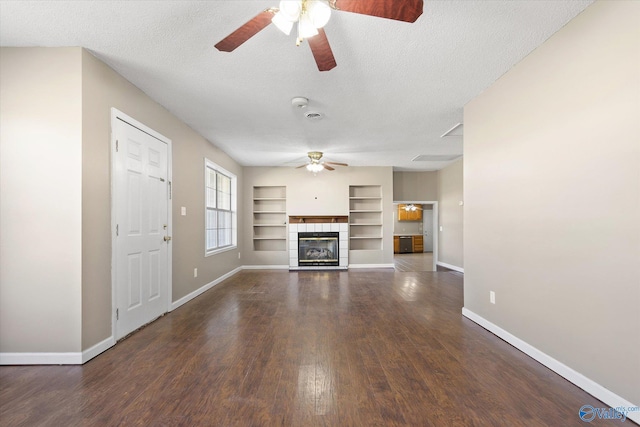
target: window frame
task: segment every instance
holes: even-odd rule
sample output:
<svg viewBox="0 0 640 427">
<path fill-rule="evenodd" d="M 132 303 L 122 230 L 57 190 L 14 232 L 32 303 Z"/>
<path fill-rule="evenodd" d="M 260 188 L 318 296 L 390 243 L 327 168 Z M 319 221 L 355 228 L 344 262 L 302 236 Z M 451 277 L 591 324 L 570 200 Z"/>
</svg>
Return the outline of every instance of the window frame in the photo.
<svg viewBox="0 0 640 427">
<path fill-rule="evenodd" d="M 205 257 L 232 250 L 237 249 L 237 236 L 238 232 L 237 221 L 237 201 L 238 197 L 237 188 L 237 176 L 231 172 L 205 157 L 204 162 L 204 247 Z M 207 246 L 207 234 L 209 230 L 207 227 L 207 218 L 210 210 L 218 212 L 231 212 L 231 244 L 223 246 L 219 246 L 209 249 Z M 213 188 L 208 186 L 208 181 L 210 170 L 214 172 L 216 177 L 216 192 L 217 194 L 217 175 L 220 174 L 230 179 L 230 210 L 218 208 L 217 198 L 216 194 L 216 208 L 209 207 L 207 201 L 207 190 Z M 214 229 L 219 230 L 219 228 Z"/>
</svg>

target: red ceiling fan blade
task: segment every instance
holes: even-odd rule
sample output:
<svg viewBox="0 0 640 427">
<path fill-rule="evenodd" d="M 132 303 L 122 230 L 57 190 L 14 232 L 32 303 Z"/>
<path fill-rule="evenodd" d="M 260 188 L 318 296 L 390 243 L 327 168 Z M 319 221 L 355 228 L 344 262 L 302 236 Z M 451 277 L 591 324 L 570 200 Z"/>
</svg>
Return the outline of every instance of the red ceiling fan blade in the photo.
<svg viewBox="0 0 640 427">
<path fill-rule="evenodd" d="M 274 9 L 269 9 L 262 12 L 236 30 L 215 45 L 216 48 L 221 51 L 230 52 L 234 50 L 242 44 L 262 30 L 271 23 L 271 20 L 276 12 Z"/>
<path fill-rule="evenodd" d="M 326 34 L 322 28 L 318 28 L 318 34 L 312 37 L 307 39 L 319 70 L 320 71 L 328 71 L 332 69 L 337 65 L 327 38 Z"/>
<path fill-rule="evenodd" d="M 328 164 L 323 163 L 322 166 L 326 169 L 330 171 L 332 171 L 336 169 L 332 167 L 327 165 Z"/>
<path fill-rule="evenodd" d="M 336 0 L 330 4 L 337 10 L 391 19 L 408 22 L 415 22 L 423 11 L 423 0 Z"/>
</svg>

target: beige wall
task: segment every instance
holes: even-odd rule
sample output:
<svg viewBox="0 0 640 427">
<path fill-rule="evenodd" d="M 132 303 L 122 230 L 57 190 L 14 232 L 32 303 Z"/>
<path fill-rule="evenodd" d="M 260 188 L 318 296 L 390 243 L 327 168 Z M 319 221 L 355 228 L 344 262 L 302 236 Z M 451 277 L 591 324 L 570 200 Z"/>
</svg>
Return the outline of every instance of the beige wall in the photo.
<svg viewBox="0 0 640 427">
<path fill-rule="evenodd" d="M 442 231 L 438 231 L 438 261 L 455 267 L 464 268 L 463 253 L 463 214 L 464 206 L 459 205 L 461 201 L 463 202 L 463 160 L 461 159 L 437 172 L 437 180 L 439 216 L 439 226 L 442 227 Z"/>
<path fill-rule="evenodd" d="M 172 140 L 173 158 L 173 233 L 172 300 L 176 301 L 239 266 L 238 249 L 208 257 L 204 257 L 204 157 L 208 158 L 239 177 L 238 189 L 242 189 L 242 168 L 234 161 L 110 68 L 86 51 L 82 52 L 83 75 L 83 300 L 83 349 L 109 336 L 111 332 L 111 293 L 110 272 L 111 242 L 110 223 L 110 108 L 114 107 Z M 187 216 L 181 216 L 180 210 L 182 206 L 187 207 Z M 198 278 L 193 277 L 193 268 L 198 268 Z"/>
<path fill-rule="evenodd" d="M 394 201 L 433 201 L 437 200 L 437 172 L 433 171 L 421 172 L 393 172 L 393 197 Z"/>
<path fill-rule="evenodd" d="M 0 352 L 79 352 L 81 348 L 81 264 L 82 260 L 81 223 L 82 184 L 81 85 L 81 53 L 80 49 L 0 48 L 0 345 Z"/>
<path fill-rule="evenodd" d="M 1 128 L 0 305 L 0 353 L 73 353 L 85 350 L 110 337 L 112 313 L 111 298 L 110 153 L 111 107 L 115 107 L 173 141 L 173 232 L 172 301 L 177 300 L 240 266 L 237 249 L 208 257 L 204 257 L 204 157 L 210 159 L 238 176 L 239 200 L 242 201 L 242 168 L 235 162 L 103 63 L 81 48 L 2 48 L 0 55 Z M 242 221 L 239 221 L 239 240 L 242 245 Z M 187 207 L 187 216 L 180 216 L 181 206 Z M 193 278 L 193 269 L 197 266 L 199 278 Z"/>
<path fill-rule="evenodd" d="M 315 176 L 304 169 L 260 167 L 244 167 L 245 194 L 244 205 L 246 213 L 244 217 L 245 227 L 243 265 L 288 265 L 289 260 L 287 251 L 253 251 L 252 234 L 252 208 L 253 186 L 287 186 L 287 215 L 349 215 L 349 185 L 381 185 L 383 194 L 383 250 L 350 251 L 350 264 L 393 264 L 393 243 L 392 239 L 393 227 L 393 204 L 392 200 L 393 182 L 392 168 L 388 167 L 358 167 L 338 168 L 334 171 L 323 171 Z"/>
<path fill-rule="evenodd" d="M 465 220 L 465 280 L 464 301 L 465 307 L 632 403 L 640 404 L 640 149 L 640 2 L 602 1 L 593 4 L 465 107 Z M 496 291 L 496 305 L 489 304 L 489 290 Z"/>
</svg>

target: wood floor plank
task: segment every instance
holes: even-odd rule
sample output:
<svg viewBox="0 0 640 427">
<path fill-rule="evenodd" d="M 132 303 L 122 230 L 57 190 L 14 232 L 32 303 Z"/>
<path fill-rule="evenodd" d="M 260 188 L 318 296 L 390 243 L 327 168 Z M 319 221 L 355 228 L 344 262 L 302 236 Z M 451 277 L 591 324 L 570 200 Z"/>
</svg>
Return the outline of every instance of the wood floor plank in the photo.
<svg viewBox="0 0 640 427">
<path fill-rule="evenodd" d="M 9 426 L 112 425 L 137 426 L 489 426 L 580 426 L 578 411 L 581 405 L 606 406 L 484 329 L 462 317 L 463 275 L 451 272 L 372 270 L 339 272 L 242 271 L 122 341 L 84 366 L 0 366 L 0 424 Z M 598 420 L 597 426 L 620 425 L 615 421 Z"/>
</svg>

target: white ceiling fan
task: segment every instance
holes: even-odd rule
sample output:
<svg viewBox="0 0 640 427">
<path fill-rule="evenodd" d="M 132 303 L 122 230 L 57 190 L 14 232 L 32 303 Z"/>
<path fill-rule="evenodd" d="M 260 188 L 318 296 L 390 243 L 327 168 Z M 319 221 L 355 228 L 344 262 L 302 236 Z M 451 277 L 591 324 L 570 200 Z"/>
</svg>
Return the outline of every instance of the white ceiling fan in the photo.
<svg viewBox="0 0 640 427">
<path fill-rule="evenodd" d="M 339 166 L 348 166 L 348 164 L 344 163 L 324 161 L 320 161 L 323 156 L 323 153 L 318 151 L 312 151 L 307 153 L 309 158 L 309 162 L 300 166 L 296 167 L 296 169 L 304 167 L 309 171 L 315 174 L 325 169 L 331 171 L 336 169 L 330 165 Z"/>
</svg>

